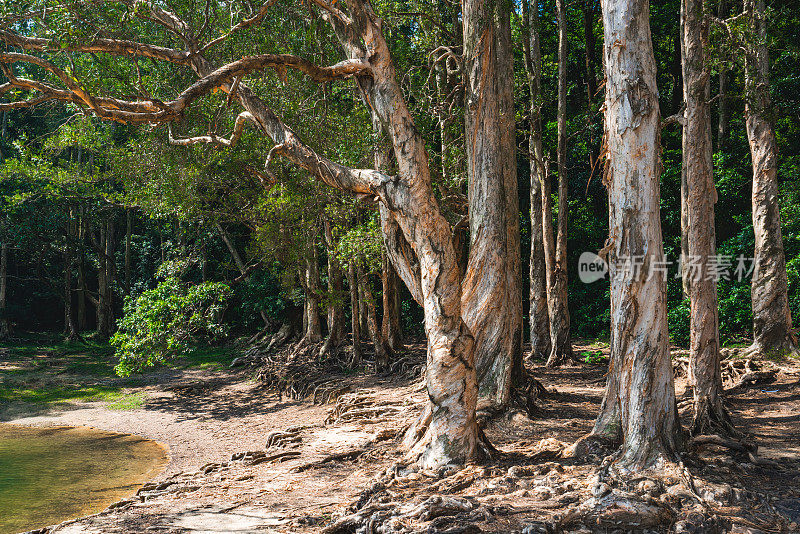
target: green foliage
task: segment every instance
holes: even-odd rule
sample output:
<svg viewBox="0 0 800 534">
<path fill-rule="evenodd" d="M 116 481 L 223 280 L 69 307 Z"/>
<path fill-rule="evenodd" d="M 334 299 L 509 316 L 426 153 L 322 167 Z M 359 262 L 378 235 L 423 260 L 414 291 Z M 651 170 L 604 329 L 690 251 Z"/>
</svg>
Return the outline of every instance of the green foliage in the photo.
<svg viewBox="0 0 800 534">
<path fill-rule="evenodd" d="M 583 351 L 579 354 L 584 360 L 587 364 L 598 365 L 607 364 L 609 360 L 608 356 L 603 354 L 602 350 L 597 350 L 595 351 Z"/>
<path fill-rule="evenodd" d="M 182 282 L 176 278 L 170 277 L 158 284 L 154 289 L 144 292 L 138 298 L 126 300 L 124 316 L 119 323 L 119 330 L 111 340 L 119 360 L 116 370 L 119 375 L 124 376 L 163 363 L 174 357 L 187 354 L 193 341 L 203 338 L 212 341 L 220 339 L 226 334 L 227 327 L 222 321 L 224 306 L 231 293 L 230 286 L 219 282 L 208 282 L 191 285 Z"/>
<path fill-rule="evenodd" d="M 668 310 L 668 319 L 670 340 L 674 344 L 685 347 L 689 345 L 690 341 L 690 304 L 688 298 L 675 305 L 671 306 Z"/>
</svg>

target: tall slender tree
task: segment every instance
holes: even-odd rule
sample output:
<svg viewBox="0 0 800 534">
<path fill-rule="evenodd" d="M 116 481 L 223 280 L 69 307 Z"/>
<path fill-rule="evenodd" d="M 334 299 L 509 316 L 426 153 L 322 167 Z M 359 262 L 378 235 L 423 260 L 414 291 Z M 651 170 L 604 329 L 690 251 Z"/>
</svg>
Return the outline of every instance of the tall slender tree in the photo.
<svg viewBox="0 0 800 534">
<path fill-rule="evenodd" d="M 523 42 L 526 72 L 530 97 L 529 110 L 530 131 L 528 141 L 528 153 L 530 168 L 530 200 L 531 246 L 529 274 L 530 278 L 530 329 L 531 353 L 534 357 L 545 359 L 550 356 L 551 344 L 547 294 L 547 268 L 545 260 L 543 228 L 543 182 L 547 179 L 543 152 L 541 108 L 542 103 L 541 90 L 541 48 L 540 44 L 538 2 L 534 1 L 532 7 L 530 0 L 523 0 L 522 5 L 524 26 L 527 32 L 527 37 Z"/>
<path fill-rule="evenodd" d="M 564 0 L 556 0 L 556 11 L 558 23 L 558 100 L 557 123 L 558 203 L 558 227 L 555 237 L 545 235 L 545 257 L 548 264 L 548 303 L 550 320 L 551 350 L 547 363 L 548 367 L 560 366 L 571 359 L 572 353 L 570 334 L 570 319 L 568 306 L 567 277 L 567 230 L 569 206 L 568 202 L 567 149 L 566 145 L 567 139 L 566 105 L 567 87 L 567 35 L 566 10 Z M 552 232 L 552 224 L 545 224 L 545 228 Z"/>
<path fill-rule="evenodd" d="M 717 285 L 714 273 L 708 269 L 716 253 L 714 207 L 717 197 L 713 174 L 710 99 L 710 76 L 706 57 L 707 29 L 703 0 L 683 0 L 681 6 L 682 72 L 685 107 L 683 123 L 683 174 L 686 184 L 686 197 L 688 256 L 695 268 L 685 271 L 690 300 L 690 334 L 691 338 L 689 375 L 693 393 L 694 406 L 693 433 L 700 434 L 711 431 L 729 433 L 733 427 L 723 405 L 720 365 Z"/>
<path fill-rule="evenodd" d="M 792 320 L 788 302 L 788 284 L 781 225 L 778 184 L 778 148 L 771 115 L 772 105 L 769 89 L 769 54 L 767 46 L 767 31 L 765 0 L 745 0 L 745 14 L 749 24 L 749 39 L 751 43 L 747 50 L 745 68 L 745 121 L 753 168 L 752 197 L 752 217 L 755 236 L 754 269 L 751 284 L 754 338 L 750 351 L 767 355 L 783 355 L 798 352 L 797 341 L 792 329 Z"/>
<path fill-rule="evenodd" d="M 665 273 L 659 266 L 665 265 L 660 217 L 660 118 L 656 80 L 656 67 L 650 31 L 648 0 L 602 0 L 606 81 L 605 120 L 609 165 L 605 180 L 609 193 L 609 216 L 611 280 L 611 359 L 605 393 L 600 412 L 591 435 L 577 443 L 574 451 L 580 455 L 583 444 L 594 438 L 621 444 L 614 466 L 621 472 L 633 472 L 676 460 L 680 433 L 668 341 Z"/>
</svg>

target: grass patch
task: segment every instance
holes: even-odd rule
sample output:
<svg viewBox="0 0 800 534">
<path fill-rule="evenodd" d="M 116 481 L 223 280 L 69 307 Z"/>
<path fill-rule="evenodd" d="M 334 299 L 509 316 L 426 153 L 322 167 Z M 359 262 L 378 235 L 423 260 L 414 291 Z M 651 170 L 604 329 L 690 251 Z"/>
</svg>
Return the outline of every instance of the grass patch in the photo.
<svg viewBox="0 0 800 534">
<path fill-rule="evenodd" d="M 120 411 L 127 411 L 141 408 L 146 403 L 146 397 L 144 393 L 132 393 L 130 394 L 119 394 L 117 398 L 108 404 L 107 408 Z"/>
<path fill-rule="evenodd" d="M 70 401 L 97 401 L 110 400 L 119 394 L 119 387 L 111 386 L 60 386 L 30 388 L 20 387 L 0 387 L 0 402 L 22 402 L 40 404 Z"/>
<path fill-rule="evenodd" d="M 173 367 L 178 369 L 195 368 L 210 370 L 222 370 L 228 368 L 233 360 L 239 354 L 229 348 L 221 347 L 205 347 L 196 347 L 190 353 L 183 357 L 175 360 Z"/>
</svg>

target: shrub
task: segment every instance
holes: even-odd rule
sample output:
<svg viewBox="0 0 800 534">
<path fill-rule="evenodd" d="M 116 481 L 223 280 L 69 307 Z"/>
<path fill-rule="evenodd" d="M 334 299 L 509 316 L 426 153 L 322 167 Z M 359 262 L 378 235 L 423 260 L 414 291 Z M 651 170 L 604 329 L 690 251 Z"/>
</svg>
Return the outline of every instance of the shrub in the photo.
<svg viewBox="0 0 800 534">
<path fill-rule="evenodd" d="M 217 282 L 206 282 L 193 285 L 185 283 L 174 277 L 168 277 L 153 289 L 145 292 L 135 299 L 127 299 L 124 308 L 124 315 L 119 324 L 119 331 L 110 339 L 120 363 L 114 368 L 119 376 L 126 376 L 186 354 L 192 343 L 200 339 L 217 340 L 226 335 L 227 327 L 221 322 L 224 306 L 231 293 L 229 285 Z"/>
</svg>

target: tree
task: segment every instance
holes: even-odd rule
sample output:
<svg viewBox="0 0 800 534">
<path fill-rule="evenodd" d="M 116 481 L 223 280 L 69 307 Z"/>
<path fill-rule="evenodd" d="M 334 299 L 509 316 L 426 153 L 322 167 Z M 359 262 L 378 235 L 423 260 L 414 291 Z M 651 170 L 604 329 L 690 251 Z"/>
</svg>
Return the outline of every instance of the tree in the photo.
<svg viewBox="0 0 800 534">
<path fill-rule="evenodd" d="M 689 375 L 693 391 L 694 409 L 692 434 L 715 432 L 731 433 L 733 427 L 723 405 L 719 347 L 718 305 L 716 275 L 708 270 L 716 251 L 714 207 L 717 195 L 714 183 L 712 156 L 709 73 L 706 57 L 707 29 L 704 20 L 704 4 L 702 0 L 683 0 L 681 8 L 683 93 L 685 101 L 683 124 L 683 172 L 685 179 L 687 222 L 688 259 L 695 269 L 684 269 L 685 283 L 689 289 L 691 312 L 690 326 L 691 338 Z"/>
<path fill-rule="evenodd" d="M 529 0 L 522 0 L 523 22 L 528 37 L 523 41 L 526 74 L 530 96 L 529 111 L 530 134 L 528 140 L 528 154 L 530 165 L 530 218 L 531 222 L 530 285 L 530 330 L 531 352 L 534 357 L 545 358 L 549 357 L 551 349 L 550 328 L 548 310 L 546 265 L 544 252 L 543 229 L 543 182 L 549 179 L 545 165 L 542 145 L 541 94 L 541 51 L 539 29 L 538 3 L 534 3 L 532 10 Z"/>
<path fill-rule="evenodd" d="M 463 3 L 464 55 L 466 82 L 466 142 L 469 203 L 470 252 L 463 287 L 462 306 L 464 320 L 475 338 L 475 364 L 480 396 L 499 408 L 509 402 L 513 363 L 520 353 L 520 336 L 522 325 L 520 254 L 513 87 L 513 62 L 511 52 L 510 8 L 508 2 L 497 0 L 476 0 Z"/>
<path fill-rule="evenodd" d="M 763 0 L 745 0 L 745 12 L 748 22 L 751 43 L 746 52 L 745 73 L 745 121 L 753 168 L 752 203 L 752 217 L 755 236 L 754 269 L 751 284 L 751 297 L 753 316 L 754 341 L 749 352 L 780 356 L 797 353 L 797 340 L 792 329 L 792 321 L 788 303 L 788 286 L 778 199 L 778 148 L 771 116 L 772 104 L 769 89 L 769 55 L 766 41 L 767 37 L 765 14 L 765 4 Z"/>
<path fill-rule="evenodd" d="M 649 24 L 649 2 L 645 0 L 603 0 L 604 52 L 606 79 L 605 126 L 608 148 L 608 172 L 605 178 L 609 193 L 609 217 L 611 281 L 611 358 L 606 388 L 600 413 L 590 436 L 576 444 L 575 453 L 580 454 L 582 445 L 592 438 L 622 444 L 616 455 L 615 467 L 621 472 L 634 472 L 655 466 L 664 461 L 675 461 L 680 427 L 678 419 L 668 341 L 665 273 L 657 267 L 664 264 L 659 202 L 660 192 L 660 119 L 656 81 L 656 69 Z M 637 257 L 643 261 L 640 269 L 629 268 Z"/>
<path fill-rule="evenodd" d="M 420 272 L 420 278 L 403 278 L 415 299 L 423 305 L 429 353 L 426 380 L 429 401 L 423 414 L 407 435 L 409 454 L 427 468 L 472 459 L 479 452 L 475 410 L 477 391 L 474 366 L 473 338 L 461 315 L 461 274 L 449 224 L 442 214 L 432 188 L 428 152 L 398 83 L 392 56 L 381 30 L 381 22 L 371 5 L 361 0 L 349 0 L 340 6 L 323 0 L 314 0 L 312 10 L 331 26 L 347 59 L 323 68 L 302 57 L 286 54 L 262 54 L 243 57 L 218 66 L 212 49 L 232 36 L 262 22 L 274 3 L 268 0 L 230 31 L 202 43 L 204 31 L 152 2 L 124 4 L 130 17 L 138 18 L 145 28 L 136 33 L 141 42 L 94 36 L 64 44 L 66 49 L 88 61 L 86 54 L 107 53 L 121 62 L 143 57 L 180 67 L 189 67 L 198 78 L 174 98 L 156 99 L 143 93 L 137 100 L 101 95 L 78 81 L 57 64 L 62 59 L 47 51 L 59 48 L 45 37 L 22 36 L 7 30 L 0 32 L 0 40 L 25 52 L 0 52 L 3 71 L 12 86 L 32 94 L 29 99 L 0 105 L 0 110 L 34 105 L 44 100 L 63 101 L 83 108 L 101 118 L 132 123 L 169 123 L 175 121 L 193 102 L 218 89 L 227 94 L 226 103 L 238 103 L 244 110 L 236 117 L 232 137 L 224 138 L 215 133 L 182 139 L 169 135 L 175 144 L 216 143 L 232 146 L 239 140 L 246 124 L 252 124 L 274 143 L 266 162 L 280 155 L 331 187 L 377 199 L 396 223 L 419 263 L 419 270 L 395 264 L 401 276 Z M 377 170 L 352 168 L 323 157 L 306 144 L 244 80 L 251 73 L 274 69 L 280 77 L 292 69 L 319 83 L 352 77 L 378 123 L 391 142 L 398 169 L 397 175 L 388 175 Z M 16 76 L 9 65 L 17 63 L 35 64 L 49 74 L 48 83 Z M 184 49 L 146 43 L 147 39 L 156 37 L 160 31 L 167 31 Z M 71 4 L 62 5 L 71 24 L 83 23 L 89 15 Z M 406 257 L 389 250 L 391 261 L 404 263 Z M 32 32 L 43 31 L 31 22 Z"/>
<path fill-rule="evenodd" d="M 545 236 L 545 260 L 547 264 L 548 282 L 548 305 L 550 321 L 551 343 L 551 350 L 547 363 L 548 367 L 560 366 L 572 357 L 567 287 L 567 256 L 568 190 L 566 133 L 567 59 L 567 32 L 564 0 L 556 0 L 556 8 L 559 32 L 558 47 L 558 131 L 557 152 L 558 174 L 558 222 L 557 235 L 553 236 L 552 222 L 548 220 L 544 222 Z M 544 217 L 551 217 L 549 209 L 543 209 Z M 549 187 L 543 191 L 549 198 Z"/>
</svg>

